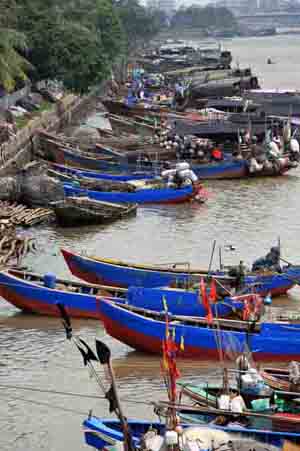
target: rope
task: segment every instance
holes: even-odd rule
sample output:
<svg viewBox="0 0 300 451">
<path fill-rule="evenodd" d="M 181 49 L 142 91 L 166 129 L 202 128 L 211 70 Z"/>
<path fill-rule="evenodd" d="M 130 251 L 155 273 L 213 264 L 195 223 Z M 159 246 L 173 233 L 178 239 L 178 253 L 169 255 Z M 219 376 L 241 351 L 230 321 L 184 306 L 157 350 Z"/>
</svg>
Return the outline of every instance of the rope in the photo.
<svg viewBox="0 0 300 451">
<path fill-rule="evenodd" d="M 0 395 L 0 398 L 9 401 L 19 401 L 26 402 L 37 405 L 45 407 L 59 410 L 70 413 L 75 414 L 82 416 L 86 416 L 88 414 L 85 412 L 81 411 L 52 404 L 33 400 L 28 399 L 24 398 L 7 395 Z"/>
<path fill-rule="evenodd" d="M 104 400 L 107 398 L 104 396 L 100 396 L 96 394 L 88 395 L 80 393 L 68 392 L 52 390 L 40 389 L 42 388 L 26 387 L 18 386 L 6 384 L 1 384 L 0 382 L 0 387 L 2 388 L 19 390 L 26 391 L 36 392 L 55 395 L 60 395 L 74 397 L 90 399 L 100 399 Z M 122 398 L 122 401 L 130 403 L 148 405 L 146 406 L 151 406 L 152 404 L 151 402 L 141 401 L 128 398 Z"/>
</svg>

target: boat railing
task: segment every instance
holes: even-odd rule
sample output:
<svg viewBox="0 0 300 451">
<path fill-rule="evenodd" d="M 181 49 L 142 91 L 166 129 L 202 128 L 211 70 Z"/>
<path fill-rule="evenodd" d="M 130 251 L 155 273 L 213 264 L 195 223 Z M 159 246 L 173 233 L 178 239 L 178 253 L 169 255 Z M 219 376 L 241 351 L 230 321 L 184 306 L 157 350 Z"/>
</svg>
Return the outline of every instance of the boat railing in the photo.
<svg viewBox="0 0 300 451">
<path fill-rule="evenodd" d="M 155 266 L 159 267 L 164 266 L 169 267 L 173 269 L 177 268 L 178 266 L 182 266 L 187 267 L 189 272 L 190 272 L 191 265 L 190 262 L 167 262 L 165 263 L 161 263 L 157 265 L 154 264 L 153 266 L 155 267 Z"/>
</svg>

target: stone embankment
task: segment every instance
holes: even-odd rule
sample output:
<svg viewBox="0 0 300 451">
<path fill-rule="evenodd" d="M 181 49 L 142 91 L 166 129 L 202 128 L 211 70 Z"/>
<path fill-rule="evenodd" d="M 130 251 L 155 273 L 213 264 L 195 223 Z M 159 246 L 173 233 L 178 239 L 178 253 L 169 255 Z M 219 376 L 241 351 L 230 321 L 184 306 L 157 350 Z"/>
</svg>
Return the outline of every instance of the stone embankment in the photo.
<svg viewBox="0 0 300 451">
<path fill-rule="evenodd" d="M 38 130 L 58 131 L 69 125 L 74 121 L 84 116 L 95 107 L 97 100 L 97 96 L 94 92 L 89 95 L 81 97 L 70 94 L 63 97 L 60 101 L 56 103 L 50 111 L 44 111 L 37 117 L 35 117 L 14 136 L 11 139 L 0 146 L 0 177 L 16 174 L 20 170 L 33 159 L 34 146 L 38 146 L 38 139 L 37 134 Z"/>
</svg>

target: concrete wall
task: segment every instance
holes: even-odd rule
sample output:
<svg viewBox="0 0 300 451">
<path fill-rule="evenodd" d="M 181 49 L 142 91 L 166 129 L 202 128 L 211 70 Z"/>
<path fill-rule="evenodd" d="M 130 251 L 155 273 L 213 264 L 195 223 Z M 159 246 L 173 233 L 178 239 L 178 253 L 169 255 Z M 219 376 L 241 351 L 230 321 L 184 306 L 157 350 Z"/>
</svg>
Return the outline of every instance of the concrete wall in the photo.
<svg viewBox="0 0 300 451">
<path fill-rule="evenodd" d="M 38 144 L 36 133 L 39 129 L 56 132 L 67 126 L 73 121 L 85 115 L 87 111 L 95 106 L 97 99 L 97 92 L 93 91 L 90 95 L 79 97 L 71 94 L 66 96 L 59 102 L 53 105 L 54 110 L 42 112 L 40 116 L 34 118 L 12 138 L 7 142 L 0 146 L 0 176 L 16 173 L 14 172 L 19 169 L 32 160 L 34 147 Z"/>
</svg>

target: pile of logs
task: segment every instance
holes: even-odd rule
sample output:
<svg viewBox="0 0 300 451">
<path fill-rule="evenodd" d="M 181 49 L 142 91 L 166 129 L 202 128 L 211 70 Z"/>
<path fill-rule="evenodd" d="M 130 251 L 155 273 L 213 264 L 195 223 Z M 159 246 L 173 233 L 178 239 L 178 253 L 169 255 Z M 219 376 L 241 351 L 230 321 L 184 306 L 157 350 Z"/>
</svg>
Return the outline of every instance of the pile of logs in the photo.
<svg viewBox="0 0 300 451">
<path fill-rule="evenodd" d="M 48 220 L 53 217 L 53 211 L 49 209 L 42 208 L 30 209 L 23 205 L 14 203 L 10 203 L 5 201 L 0 201 L 0 229 L 2 232 L 2 226 L 26 226 L 28 227 Z"/>
<path fill-rule="evenodd" d="M 20 266 L 23 258 L 30 252 L 35 250 L 35 246 L 34 239 L 23 234 L 18 234 L 14 225 L 2 223 L 0 220 L 0 268 L 12 265 Z"/>
</svg>

